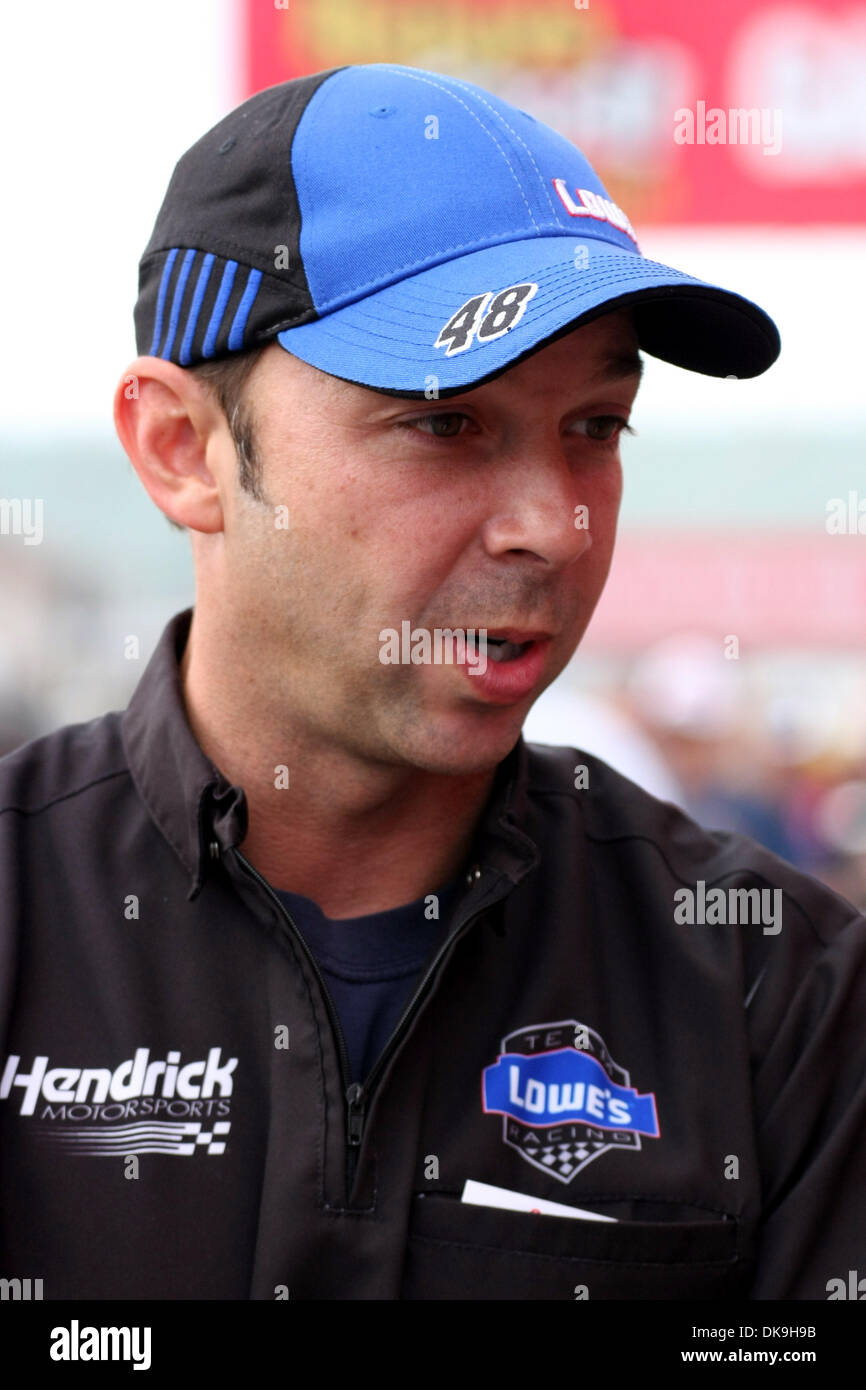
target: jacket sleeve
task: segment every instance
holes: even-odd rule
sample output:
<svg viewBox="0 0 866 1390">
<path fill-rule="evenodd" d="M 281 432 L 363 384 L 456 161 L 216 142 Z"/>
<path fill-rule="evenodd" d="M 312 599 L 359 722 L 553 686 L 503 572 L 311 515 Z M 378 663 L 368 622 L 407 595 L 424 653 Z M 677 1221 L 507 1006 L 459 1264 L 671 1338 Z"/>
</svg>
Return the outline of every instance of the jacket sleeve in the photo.
<svg viewBox="0 0 866 1390">
<path fill-rule="evenodd" d="M 866 1298 L 866 919 L 857 915 L 828 932 L 816 916 L 814 924 L 808 919 L 792 923 L 794 943 L 770 937 L 747 1006 L 753 1077 L 754 1118 L 761 1175 L 762 1212 L 752 1299 L 824 1300 L 864 1279 L 860 1293 Z M 838 897 L 827 894 L 828 915 L 838 920 Z"/>
</svg>

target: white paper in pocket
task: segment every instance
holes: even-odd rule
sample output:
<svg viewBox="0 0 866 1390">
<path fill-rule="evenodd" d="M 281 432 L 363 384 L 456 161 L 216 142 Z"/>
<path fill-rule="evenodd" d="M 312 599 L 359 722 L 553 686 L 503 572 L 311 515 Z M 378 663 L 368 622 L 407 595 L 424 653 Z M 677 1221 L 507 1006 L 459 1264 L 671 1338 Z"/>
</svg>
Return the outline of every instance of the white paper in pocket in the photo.
<svg viewBox="0 0 866 1390">
<path fill-rule="evenodd" d="M 467 1179 L 461 1197 L 463 1203 L 585 1220 L 608 1222 L 615 1222 L 616 1218 L 592 1212 L 534 1196 Z"/>
</svg>

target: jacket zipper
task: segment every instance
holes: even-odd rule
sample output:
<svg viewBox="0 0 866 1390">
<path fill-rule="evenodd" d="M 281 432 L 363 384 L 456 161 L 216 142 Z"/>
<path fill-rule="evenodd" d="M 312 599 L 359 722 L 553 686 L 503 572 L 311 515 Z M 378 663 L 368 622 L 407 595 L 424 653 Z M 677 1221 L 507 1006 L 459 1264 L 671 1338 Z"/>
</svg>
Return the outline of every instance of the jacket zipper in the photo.
<svg viewBox="0 0 866 1390">
<path fill-rule="evenodd" d="M 363 1136 L 365 1116 L 378 1079 L 386 1067 L 408 1026 L 434 974 L 443 958 L 457 941 L 492 903 L 486 901 L 474 911 L 455 929 L 450 932 L 433 958 L 395 1026 L 388 1041 L 370 1071 L 363 1085 L 354 1082 L 348 1093 L 350 1127 L 348 1131 L 349 1159 L 347 1166 L 347 1204 L 355 1174 L 360 1146 Z"/>
<path fill-rule="evenodd" d="M 347 1132 L 348 1154 L 352 1154 L 360 1144 L 363 1128 L 363 1106 L 360 1111 L 361 1120 L 360 1131 L 358 1125 L 358 1095 L 362 1088 L 356 1083 L 348 1084 L 349 1064 L 348 1051 L 339 1017 L 316 959 L 310 951 L 297 925 L 266 879 L 249 863 L 239 850 L 234 849 L 233 853 L 249 876 L 261 885 L 276 905 L 301 947 L 311 967 L 323 995 L 333 1031 L 337 1042 L 342 1090 L 347 1106 Z M 347 1157 L 347 1205 L 350 1187 L 349 1174 L 350 1164 Z M 354 1177 L 355 1162 L 351 1167 L 351 1177 Z"/>
<path fill-rule="evenodd" d="M 270 885 L 238 850 L 234 848 L 233 853 L 249 875 L 264 888 L 281 913 L 303 949 L 322 992 L 338 1046 L 342 1088 L 346 1103 L 346 1203 L 348 1207 L 357 1166 L 367 1110 L 377 1080 L 393 1053 L 442 958 L 456 941 L 491 903 L 484 903 L 448 935 L 431 962 L 397 1022 L 388 1041 L 362 1086 L 359 1082 L 348 1083 L 349 1069 L 348 1049 L 338 1015 L 317 962 L 293 919 Z"/>
</svg>

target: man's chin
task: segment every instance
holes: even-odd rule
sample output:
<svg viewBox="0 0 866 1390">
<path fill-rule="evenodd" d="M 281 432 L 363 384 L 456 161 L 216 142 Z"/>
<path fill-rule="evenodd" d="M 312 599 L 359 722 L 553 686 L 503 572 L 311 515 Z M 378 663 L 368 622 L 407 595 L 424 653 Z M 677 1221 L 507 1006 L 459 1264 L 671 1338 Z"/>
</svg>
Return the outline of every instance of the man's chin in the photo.
<svg viewBox="0 0 866 1390">
<path fill-rule="evenodd" d="M 528 709 L 526 701 L 517 706 L 491 708 L 484 711 L 485 717 L 466 718 L 465 714 L 458 718 L 431 718 L 423 734 L 413 739 L 409 759 L 419 769 L 444 775 L 472 775 L 491 771 L 507 756 L 518 740 Z"/>
</svg>

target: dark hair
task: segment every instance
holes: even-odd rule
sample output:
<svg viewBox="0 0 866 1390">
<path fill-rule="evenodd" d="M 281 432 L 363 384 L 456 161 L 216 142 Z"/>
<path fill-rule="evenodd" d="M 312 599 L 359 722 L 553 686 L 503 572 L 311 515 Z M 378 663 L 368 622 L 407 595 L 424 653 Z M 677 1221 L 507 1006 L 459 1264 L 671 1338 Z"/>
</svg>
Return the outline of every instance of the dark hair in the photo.
<svg viewBox="0 0 866 1390">
<path fill-rule="evenodd" d="M 186 369 L 204 383 L 218 402 L 227 420 L 238 458 L 240 487 L 261 502 L 267 502 L 262 489 L 261 462 L 257 452 L 253 419 L 244 397 L 244 388 L 267 343 L 235 353 L 230 356 L 197 364 Z M 184 532 L 186 527 L 168 518 L 170 526 Z"/>
</svg>

